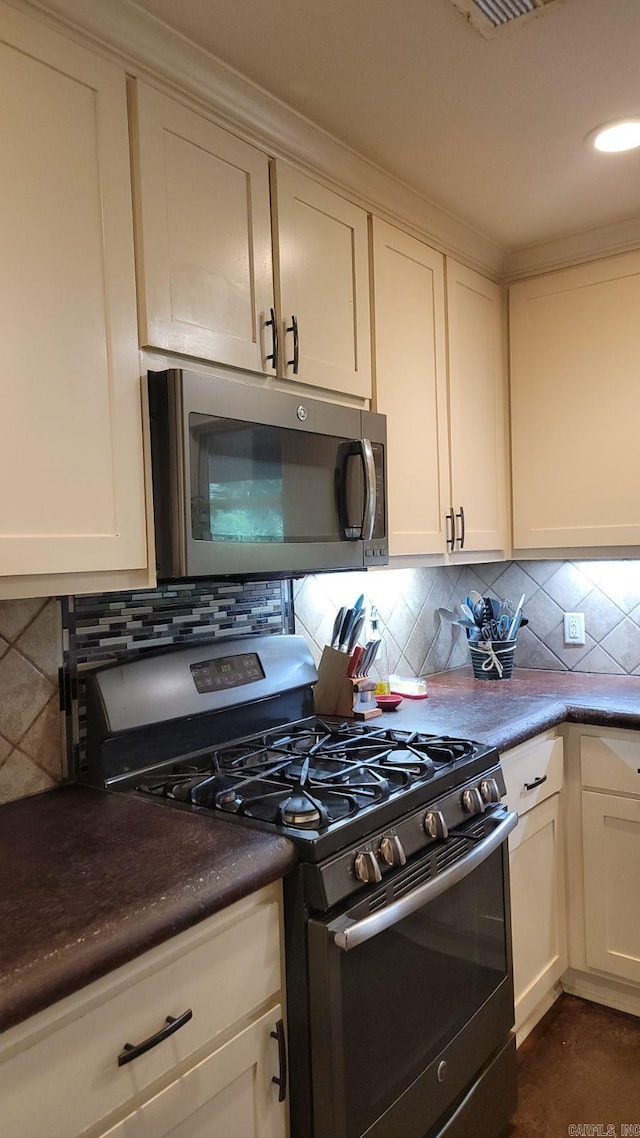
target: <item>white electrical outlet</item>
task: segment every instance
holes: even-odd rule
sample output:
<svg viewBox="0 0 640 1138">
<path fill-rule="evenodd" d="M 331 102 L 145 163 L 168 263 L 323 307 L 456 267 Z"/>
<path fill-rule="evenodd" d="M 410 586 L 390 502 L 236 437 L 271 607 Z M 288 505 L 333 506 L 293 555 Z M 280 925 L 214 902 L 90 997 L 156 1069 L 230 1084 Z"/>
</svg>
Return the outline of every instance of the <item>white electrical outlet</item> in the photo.
<svg viewBox="0 0 640 1138">
<path fill-rule="evenodd" d="M 585 645 L 585 620 L 584 613 L 564 613 L 564 639 L 566 645 Z"/>
</svg>

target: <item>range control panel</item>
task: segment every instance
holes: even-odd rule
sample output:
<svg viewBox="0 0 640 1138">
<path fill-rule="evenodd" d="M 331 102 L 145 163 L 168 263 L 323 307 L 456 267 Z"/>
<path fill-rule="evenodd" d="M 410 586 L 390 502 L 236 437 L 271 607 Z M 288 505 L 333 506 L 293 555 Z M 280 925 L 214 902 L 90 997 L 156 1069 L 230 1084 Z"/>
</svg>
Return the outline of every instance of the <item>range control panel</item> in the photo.
<svg viewBox="0 0 640 1138">
<path fill-rule="evenodd" d="M 260 680 L 265 679 L 265 673 L 257 653 L 244 653 L 209 659 L 191 664 L 190 669 L 197 691 L 202 694 L 215 691 L 227 690 Z"/>
<path fill-rule="evenodd" d="M 414 810 L 391 825 L 366 838 L 354 848 L 342 852 L 321 866 L 306 866 L 305 889 L 310 906 L 324 911 L 364 887 L 381 882 L 384 876 L 404 866 L 412 857 L 436 843 L 441 843 L 471 819 L 495 808 L 506 791 L 501 767 L 496 766 L 480 776 L 466 782 L 441 797 Z"/>
</svg>

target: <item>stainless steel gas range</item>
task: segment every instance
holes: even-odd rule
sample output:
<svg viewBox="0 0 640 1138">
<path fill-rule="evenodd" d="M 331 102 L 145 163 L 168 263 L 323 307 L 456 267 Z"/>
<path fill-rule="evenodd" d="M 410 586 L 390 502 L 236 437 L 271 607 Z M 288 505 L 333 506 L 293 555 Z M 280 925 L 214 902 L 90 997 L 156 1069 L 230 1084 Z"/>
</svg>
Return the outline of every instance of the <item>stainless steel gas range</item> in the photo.
<svg viewBox="0 0 640 1138">
<path fill-rule="evenodd" d="M 286 835 L 296 845 L 299 866 L 284 881 L 292 1138 L 489 1138 L 501 1138 L 515 1105 L 515 1050 L 506 838 L 518 819 L 500 804 L 505 788 L 496 750 L 470 741 L 368 724 L 326 722 L 313 715 L 313 685 L 318 675 L 305 641 L 297 636 L 270 636 L 217 642 L 134 660 L 93 673 L 87 684 L 88 778 L 94 783 L 188 811 L 217 814 L 233 822 Z"/>
</svg>

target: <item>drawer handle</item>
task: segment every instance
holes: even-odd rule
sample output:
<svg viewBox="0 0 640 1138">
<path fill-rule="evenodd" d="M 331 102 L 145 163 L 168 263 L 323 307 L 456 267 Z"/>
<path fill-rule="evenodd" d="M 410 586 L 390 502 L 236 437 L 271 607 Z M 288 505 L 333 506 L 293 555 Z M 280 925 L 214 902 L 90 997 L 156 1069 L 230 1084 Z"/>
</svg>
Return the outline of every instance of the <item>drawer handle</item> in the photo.
<svg viewBox="0 0 640 1138">
<path fill-rule="evenodd" d="M 548 780 L 546 775 L 537 777 L 532 783 L 527 783 L 525 782 L 524 786 L 525 790 L 530 791 L 538 787 Z"/>
<path fill-rule="evenodd" d="M 166 1017 L 165 1025 L 157 1032 L 142 1042 L 136 1045 L 125 1043 L 123 1051 L 118 1056 L 118 1066 L 123 1066 L 156 1046 L 177 1031 L 192 1019 L 193 1013 L 191 1009 L 187 1009 L 181 1016 L 177 1018 L 170 1016 Z"/>
<path fill-rule="evenodd" d="M 285 1033 L 283 1020 L 279 1019 L 276 1024 L 276 1030 L 271 1032 L 270 1037 L 276 1039 L 278 1043 L 279 1061 L 279 1076 L 273 1076 L 271 1082 L 279 1087 L 278 1101 L 281 1102 L 285 1101 L 287 1090 L 287 1061 Z"/>
</svg>

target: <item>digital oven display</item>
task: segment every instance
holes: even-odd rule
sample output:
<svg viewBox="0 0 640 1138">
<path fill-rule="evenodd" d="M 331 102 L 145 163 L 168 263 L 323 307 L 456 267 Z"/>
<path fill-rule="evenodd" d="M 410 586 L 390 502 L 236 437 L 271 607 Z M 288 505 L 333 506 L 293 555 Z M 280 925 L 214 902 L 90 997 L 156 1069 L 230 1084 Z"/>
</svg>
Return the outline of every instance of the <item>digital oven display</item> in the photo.
<svg viewBox="0 0 640 1138">
<path fill-rule="evenodd" d="M 252 652 L 244 654 L 207 660 L 190 665 L 191 671 L 197 691 L 202 694 L 218 691 L 232 689 L 265 678 L 265 674 L 257 654 Z"/>
</svg>

